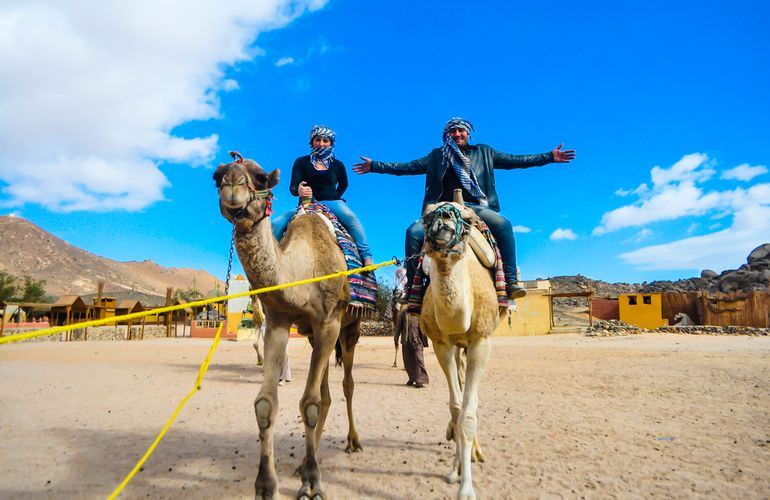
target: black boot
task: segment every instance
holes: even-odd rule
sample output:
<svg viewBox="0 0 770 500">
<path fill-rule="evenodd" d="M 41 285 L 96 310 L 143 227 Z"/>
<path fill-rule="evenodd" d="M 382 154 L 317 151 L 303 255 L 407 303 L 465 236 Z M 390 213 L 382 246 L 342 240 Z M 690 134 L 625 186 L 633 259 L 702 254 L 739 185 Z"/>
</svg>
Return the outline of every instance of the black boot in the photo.
<svg viewBox="0 0 770 500">
<path fill-rule="evenodd" d="M 506 286 L 506 291 L 508 299 L 511 300 L 524 297 L 526 294 L 526 289 L 520 286 L 517 281 L 507 281 Z"/>
</svg>

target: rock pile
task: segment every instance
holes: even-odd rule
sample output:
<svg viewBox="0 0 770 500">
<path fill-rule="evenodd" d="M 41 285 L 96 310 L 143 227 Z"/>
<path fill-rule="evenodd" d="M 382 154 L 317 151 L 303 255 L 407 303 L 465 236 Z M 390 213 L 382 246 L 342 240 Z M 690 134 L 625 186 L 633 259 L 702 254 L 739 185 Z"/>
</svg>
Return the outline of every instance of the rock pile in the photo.
<svg viewBox="0 0 770 500">
<path fill-rule="evenodd" d="M 622 321 L 616 320 L 602 320 L 593 323 L 593 326 L 586 330 L 585 336 L 592 337 L 601 337 L 622 336 L 641 333 L 646 331 L 637 326 L 628 324 Z"/>
<path fill-rule="evenodd" d="M 719 326 L 696 325 L 688 326 L 663 326 L 652 330 L 648 330 L 616 320 L 602 321 L 594 322 L 593 326 L 586 331 L 585 336 L 592 337 L 604 337 L 621 336 L 645 333 L 659 333 L 663 334 L 667 333 L 680 334 L 705 335 L 735 335 L 768 336 L 770 333 L 770 328 L 761 328 L 737 326 L 729 326 L 725 327 Z"/>
</svg>

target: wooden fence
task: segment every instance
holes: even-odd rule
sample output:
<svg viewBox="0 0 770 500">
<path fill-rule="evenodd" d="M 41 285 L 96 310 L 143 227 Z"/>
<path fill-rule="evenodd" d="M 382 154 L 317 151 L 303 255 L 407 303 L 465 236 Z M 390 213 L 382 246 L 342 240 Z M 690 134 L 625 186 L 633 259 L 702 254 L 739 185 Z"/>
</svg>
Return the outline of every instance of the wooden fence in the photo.
<svg viewBox="0 0 770 500">
<path fill-rule="evenodd" d="M 675 292 L 666 292 L 662 294 L 662 313 L 672 326 L 676 322 L 675 315 L 680 312 L 686 313 L 696 324 L 720 326 L 744 326 L 770 328 L 770 292 L 754 291 L 750 292 L 736 292 L 728 294 L 721 293 L 689 292 L 685 293 Z"/>
</svg>

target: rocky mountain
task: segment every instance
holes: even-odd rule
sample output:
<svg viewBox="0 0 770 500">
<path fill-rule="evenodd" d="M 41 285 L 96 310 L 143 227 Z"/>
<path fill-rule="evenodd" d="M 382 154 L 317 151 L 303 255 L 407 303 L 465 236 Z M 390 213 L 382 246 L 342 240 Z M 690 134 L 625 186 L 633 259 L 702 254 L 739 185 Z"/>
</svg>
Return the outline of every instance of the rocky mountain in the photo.
<svg viewBox="0 0 770 500">
<path fill-rule="evenodd" d="M 49 295 L 84 294 L 95 293 L 99 281 L 105 281 L 105 293 L 132 292 L 154 296 L 165 296 L 167 286 L 179 289 L 196 288 L 204 293 L 217 287 L 222 291 L 223 283 L 206 271 L 183 268 L 165 268 L 149 260 L 141 261 L 120 262 L 99 256 L 69 244 L 28 221 L 17 216 L 0 216 L 0 269 L 16 276 L 28 275 L 36 279 L 46 280 L 45 289 Z"/>
<path fill-rule="evenodd" d="M 752 250 L 747 257 L 747 261 L 736 270 L 725 270 L 720 273 L 710 270 L 702 270 L 701 276 L 674 281 L 661 281 L 645 282 L 640 284 L 628 283 L 609 283 L 598 280 L 594 280 L 580 275 L 574 276 L 558 276 L 550 278 L 555 293 L 564 293 L 579 292 L 590 288 L 598 297 L 614 297 L 621 293 L 635 293 L 677 291 L 681 292 L 696 291 L 700 290 L 712 292 L 747 292 L 753 290 L 770 290 L 770 243 L 765 243 Z"/>
</svg>

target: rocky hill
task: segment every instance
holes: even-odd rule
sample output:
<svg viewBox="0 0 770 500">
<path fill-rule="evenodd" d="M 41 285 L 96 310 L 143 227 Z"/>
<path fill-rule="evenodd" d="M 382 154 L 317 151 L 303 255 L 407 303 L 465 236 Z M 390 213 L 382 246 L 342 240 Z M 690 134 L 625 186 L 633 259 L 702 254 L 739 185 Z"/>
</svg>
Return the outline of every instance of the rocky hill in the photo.
<svg viewBox="0 0 770 500">
<path fill-rule="evenodd" d="M 133 292 L 154 296 L 165 295 L 166 288 L 185 289 L 196 287 L 204 293 L 217 287 L 224 289 L 222 282 L 206 271 L 182 268 L 165 268 L 149 260 L 141 261 L 120 262 L 96 255 L 74 246 L 56 237 L 23 218 L 3 215 L 0 219 L 0 269 L 16 276 L 28 275 L 36 279 L 46 280 L 45 288 L 48 294 L 54 296 L 69 294 L 87 294 L 96 292 L 98 281 L 105 281 L 105 292 Z"/>
<path fill-rule="evenodd" d="M 661 281 L 645 282 L 640 284 L 630 283 L 609 283 L 598 280 L 594 280 L 580 275 L 574 276 L 558 276 L 550 278 L 555 293 L 564 293 L 579 292 L 590 288 L 598 297 L 614 297 L 621 293 L 678 291 L 682 292 L 702 290 L 712 292 L 728 292 L 759 290 L 770 290 L 770 242 L 759 246 L 750 252 L 745 263 L 736 270 L 725 270 L 720 273 L 710 270 L 702 270 L 701 276 L 674 281 Z"/>
</svg>

